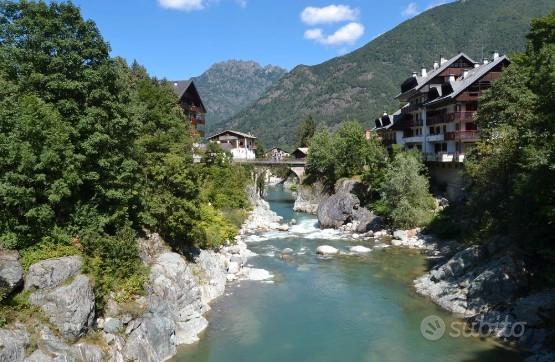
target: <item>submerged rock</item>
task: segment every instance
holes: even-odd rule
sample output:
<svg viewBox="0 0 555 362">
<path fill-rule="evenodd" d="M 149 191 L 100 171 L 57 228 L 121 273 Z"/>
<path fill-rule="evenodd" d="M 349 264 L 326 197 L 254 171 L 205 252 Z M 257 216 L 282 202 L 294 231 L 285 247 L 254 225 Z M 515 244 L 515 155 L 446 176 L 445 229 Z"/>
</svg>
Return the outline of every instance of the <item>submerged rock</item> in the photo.
<svg viewBox="0 0 555 362">
<path fill-rule="evenodd" d="M 331 246 L 327 245 L 321 245 L 316 249 L 316 253 L 322 255 L 333 255 L 338 254 L 339 250 Z"/>
</svg>

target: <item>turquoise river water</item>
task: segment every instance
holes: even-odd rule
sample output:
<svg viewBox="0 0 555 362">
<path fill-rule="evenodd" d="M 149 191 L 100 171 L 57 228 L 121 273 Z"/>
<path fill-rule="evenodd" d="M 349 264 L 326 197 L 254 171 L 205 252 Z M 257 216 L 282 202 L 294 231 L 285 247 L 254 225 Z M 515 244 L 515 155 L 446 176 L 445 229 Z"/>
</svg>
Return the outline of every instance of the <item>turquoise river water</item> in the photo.
<svg viewBox="0 0 555 362">
<path fill-rule="evenodd" d="M 326 244 L 344 250 L 353 245 L 375 246 L 372 242 L 346 240 L 334 232 L 317 230 L 317 221 L 314 216 L 292 212 L 292 195 L 279 189 L 271 189 L 266 196 L 273 210 L 288 221 L 295 217 L 298 223 L 288 232 L 261 233 L 250 238 L 249 248 L 259 255 L 248 260 L 253 267 L 266 269 L 275 275 L 274 282 L 244 281 L 229 285 L 224 296 L 214 302 L 208 316 L 210 324 L 197 344 L 180 348 L 174 362 L 195 361 L 262 361 L 266 362 L 281 361 L 427 361 L 519 361 L 523 357 L 490 341 L 467 337 L 452 338 L 446 333 L 439 341 L 428 341 L 420 333 L 420 323 L 425 316 L 434 315 L 443 318 L 448 326 L 454 319 L 425 298 L 417 295 L 412 286 L 412 280 L 426 271 L 426 260 L 419 252 L 390 248 L 375 248 L 366 256 L 341 255 L 330 258 L 317 257 L 314 251 L 319 245 Z M 280 251 L 290 247 L 295 253 L 290 257 L 282 260 Z"/>
</svg>

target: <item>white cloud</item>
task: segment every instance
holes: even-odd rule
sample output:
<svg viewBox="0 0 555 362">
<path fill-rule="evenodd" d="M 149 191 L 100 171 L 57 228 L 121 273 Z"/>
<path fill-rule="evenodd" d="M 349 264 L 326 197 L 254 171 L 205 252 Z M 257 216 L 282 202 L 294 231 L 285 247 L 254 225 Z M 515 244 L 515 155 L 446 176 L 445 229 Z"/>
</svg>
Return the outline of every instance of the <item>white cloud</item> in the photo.
<svg viewBox="0 0 555 362">
<path fill-rule="evenodd" d="M 203 0 L 158 0 L 160 5 L 165 8 L 174 9 L 188 11 L 200 10 L 204 9 L 205 5 Z"/>
<path fill-rule="evenodd" d="M 412 2 L 408 4 L 406 8 L 404 8 L 401 14 L 404 17 L 412 17 L 419 14 L 420 12 L 417 7 L 417 4 L 414 2 Z"/>
<path fill-rule="evenodd" d="M 359 10 L 345 5 L 330 5 L 322 8 L 312 7 L 308 7 L 303 10 L 301 14 L 301 19 L 305 24 L 310 25 L 325 24 L 346 21 L 354 21 L 358 19 L 359 15 Z"/>
<path fill-rule="evenodd" d="M 330 35 L 325 35 L 322 29 L 318 28 L 309 29 L 305 31 L 304 38 L 315 41 L 321 44 L 328 45 L 342 45 L 347 44 L 351 45 L 355 43 L 359 38 L 363 36 L 365 29 L 363 25 L 356 22 L 352 22 L 340 28 L 334 33 Z"/>
<path fill-rule="evenodd" d="M 216 4 L 220 2 L 220 0 L 158 0 L 158 3 L 163 7 L 167 9 L 181 10 L 189 12 L 192 11 L 202 10 L 211 5 Z M 244 8 L 247 6 L 248 0 L 235 0 L 235 3 Z"/>
</svg>

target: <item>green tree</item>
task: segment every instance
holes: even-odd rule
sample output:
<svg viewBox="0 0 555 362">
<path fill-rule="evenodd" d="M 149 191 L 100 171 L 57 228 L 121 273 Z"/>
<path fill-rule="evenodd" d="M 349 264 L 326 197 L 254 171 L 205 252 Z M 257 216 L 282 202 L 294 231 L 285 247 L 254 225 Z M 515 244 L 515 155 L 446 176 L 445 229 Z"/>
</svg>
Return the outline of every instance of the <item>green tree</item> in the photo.
<svg viewBox="0 0 555 362">
<path fill-rule="evenodd" d="M 395 228 L 404 228 L 404 229 L 427 224 L 432 219 L 435 202 L 429 191 L 429 184 L 427 176 L 425 174 L 425 167 L 421 160 L 418 153 L 408 152 L 399 152 L 388 166 L 385 172 L 384 179 L 381 189 L 381 201 L 383 204 L 385 213 Z"/>
<path fill-rule="evenodd" d="M 326 130 L 321 130 L 315 134 L 312 141 L 309 153 L 308 152 L 306 169 L 307 175 L 323 180 L 327 185 L 333 187 L 336 181 L 335 168 L 335 164 L 336 162 L 333 136 Z"/>
<path fill-rule="evenodd" d="M 298 133 L 297 147 L 309 147 L 311 139 L 312 139 L 316 131 L 316 124 L 312 116 L 309 117 L 302 121 L 298 128 Z"/>
<path fill-rule="evenodd" d="M 256 148 L 255 151 L 255 157 L 261 159 L 265 157 L 265 149 L 263 143 L 258 139 L 256 139 L 255 144 Z"/>
<path fill-rule="evenodd" d="M 485 235 L 498 234 L 511 235 L 526 249 L 539 257 L 555 259 L 551 243 L 555 218 L 555 191 L 552 185 L 555 173 L 555 11 L 549 15 L 532 22 L 527 50 L 524 54 L 513 57 L 513 63 L 482 97 L 477 122 L 481 130 L 481 138 L 467 164 L 467 170 L 470 181 L 469 187 L 470 193 L 468 207 L 473 210 L 475 230 Z"/>
</svg>

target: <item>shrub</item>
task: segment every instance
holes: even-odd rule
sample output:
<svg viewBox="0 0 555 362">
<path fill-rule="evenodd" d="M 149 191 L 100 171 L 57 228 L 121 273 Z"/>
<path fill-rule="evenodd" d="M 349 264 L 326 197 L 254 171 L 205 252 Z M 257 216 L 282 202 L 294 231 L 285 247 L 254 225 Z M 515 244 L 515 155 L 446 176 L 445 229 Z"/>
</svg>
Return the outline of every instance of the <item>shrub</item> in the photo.
<svg viewBox="0 0 555 362">
<path fill-rule="evenodd" d="M 429 184 L 428 179 L 424 173 L 425 168 L 417 153 L 409 152 L 400 152 L 395 157 L 391 164 L 386 168 L 384 182 L 381 188 L 382 201 L 387 216 L 395 228 L 408 228 L 425 225 L 431 220 L 435 206 L 435 202 L 429 191 Z"/>
</svg>

